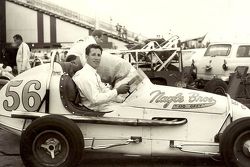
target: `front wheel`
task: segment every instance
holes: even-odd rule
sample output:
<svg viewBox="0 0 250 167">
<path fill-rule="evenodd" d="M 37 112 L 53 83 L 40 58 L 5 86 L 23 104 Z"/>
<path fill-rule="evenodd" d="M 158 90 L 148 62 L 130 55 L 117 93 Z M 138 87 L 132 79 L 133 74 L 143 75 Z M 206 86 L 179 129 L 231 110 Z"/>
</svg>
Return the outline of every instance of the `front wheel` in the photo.
<svg viewBox="0 0 250 167">
<path fill-rule="evenodd" d="M 83 136 L 78 126 L 72 121 L 62 116 L 56 115 L 49 115 L 37 119 L 31 123 L 25 131 L 21 134 L 20 149 L 21 157 L 25 166 L 28 167 L 74 167 L 78 164 L 81 159 L 82 155 L 82 151 L 84 148 Z"/>
<path fill-rule="evenodd" d="M 227 167 L 249 167 L 250 161 L 250 117 L 245 117 L 247 118 L 242 118 L 235 121 L 230 124 L 225 130 L 222 135 L 220 143 L 220 151 L 223 158 Z"/>
</svg>

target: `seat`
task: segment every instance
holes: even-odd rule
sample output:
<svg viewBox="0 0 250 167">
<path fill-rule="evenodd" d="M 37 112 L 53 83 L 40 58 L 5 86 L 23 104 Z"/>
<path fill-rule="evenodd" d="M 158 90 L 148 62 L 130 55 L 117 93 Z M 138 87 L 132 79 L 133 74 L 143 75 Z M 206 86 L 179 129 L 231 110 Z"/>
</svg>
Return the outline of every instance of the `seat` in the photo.
<svg viewBox="0 0 250 167">
<path fill-rule="evenodd" d="M 64 63 L 60 63 L 63 69 L 64 73 L 61 77 L 60 82 L 60 96 L 63 104 L 66 109 L 73 114 L 77 115 L 92 116 L 103 116 L 105 113 L 91 110 L 84 106 L 80 106 L 79 104 L 80 100 L 80 96 L 77 88 L 74 82 L 71 77 L 72 77 L 77 70 L 77 69 L 73 63 L 65 62 Z"/>
</svg>

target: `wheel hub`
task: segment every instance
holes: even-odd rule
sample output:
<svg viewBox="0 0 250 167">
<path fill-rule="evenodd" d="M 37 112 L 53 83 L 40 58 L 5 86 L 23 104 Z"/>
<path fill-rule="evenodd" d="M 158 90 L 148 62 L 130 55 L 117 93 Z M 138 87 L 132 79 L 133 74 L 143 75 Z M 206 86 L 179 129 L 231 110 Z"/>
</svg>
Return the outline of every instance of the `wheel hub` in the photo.
<svg viewBox="0 0 250 167">
<path fill-rule="evenodd" d="M 243 145 L 243 153 L 248 157 L 250 157 L 250 140 L 247 140 Z"/>
<path fill-rule="evenodd" d="M 51 139 L 46 140 L 44 144 L 41 144 L 41 148 L 43 148 L 46 152 L 46 153 L 50 155 L 53 160 L 57 154 L 58 155 L 60 153 L 61 149 L 61 144 L 58 140 L 54 138 L 49 138 Z"/>
<path fill-rule="evenodd" d="M 32 147 L 33 152 L 35 159 L 42 164 L 53 167 L 59 166 L 64 162 L 65 162 L 69 154 L 69 144 L 67 140 L 63 134 L 57 131 L 53 130 L 46 130 L 37 135 L 33 142 Z"/>
</svg>

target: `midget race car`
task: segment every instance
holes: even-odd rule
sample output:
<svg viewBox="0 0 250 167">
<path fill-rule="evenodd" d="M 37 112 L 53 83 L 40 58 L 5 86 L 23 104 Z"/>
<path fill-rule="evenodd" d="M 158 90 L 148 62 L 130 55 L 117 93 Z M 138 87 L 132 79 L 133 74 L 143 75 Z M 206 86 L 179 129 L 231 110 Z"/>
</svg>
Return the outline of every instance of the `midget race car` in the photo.
<svg viewBox="0 0 250 167">
<path fill-rule="evenodd" d="M 8 82 L 0 91 L 0 122 L 1 128 L 21 136 L 20 147 L 20 152 L 24 165 L 28 167 L 73 167 L 77 165 L 86 151 L 96 151 L 118 153 L 129 155 L 152 156 L 183 156 L 222 157 L 227 166 L 248 167 L 250 160 L 250 109 L 230 98 L 205 92 L 174 87 L 155 85 L 138 69 L 136 77 L 129 82 L 131 90 L 124 103 L 111 103 L 111 111 L 93 111 L 83 106 L 78 105 L 77 101 L 78 91 L 72 79 L 72 67 L 65 63 L 57 63 L 51 58 L 51 63 L 40 65 L 20 74 Z"/>
</svg>

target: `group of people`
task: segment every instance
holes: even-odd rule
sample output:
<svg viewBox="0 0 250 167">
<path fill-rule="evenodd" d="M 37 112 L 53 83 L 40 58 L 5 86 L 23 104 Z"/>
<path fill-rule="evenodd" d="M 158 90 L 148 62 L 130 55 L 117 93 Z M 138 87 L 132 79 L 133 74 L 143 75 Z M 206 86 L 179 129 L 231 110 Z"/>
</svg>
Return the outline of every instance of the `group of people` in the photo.
<svg viewBox="0 0 250 167">
<path fill-rule="evenodd" d="M 116 29 L 116 30 L 118 34 L 118 36 L 123 38 L 127 39 L 127 30 L 125 26 L 122 26 L 118 23 L 117 22 Z"/>
<path fill-rule="evenodd" d="M 117 102 L 123 102 L 128 94 L 130 87 L 128 84 L 130 80 L 136 76 L 136 70 L 130 63 L 123 59 L 115 55 L 104 52 L 102 48 L 99 44 L 102 43 L 102 39 L 103 35 L 101 30 L 95 30 L 92 34 L 85 39 L 77 42 L 71 47 L 66 56 L 66 62 L 72 63 L 78 67 L 72 78 L 78 88 L 81 99 L 80 105 L 84 105 L 90 109 L 97 111 L 105 111 L 109 110 L 110 103 Z M 23 40 L 21 35 L 18 34 L 13 37 L 14 43 L 18 49 L 16 57 L 16 67 L 19 74 L 31 68 L 29 63 L 30 55 L 30 51 L 29 47 Z"/>
</svg>

